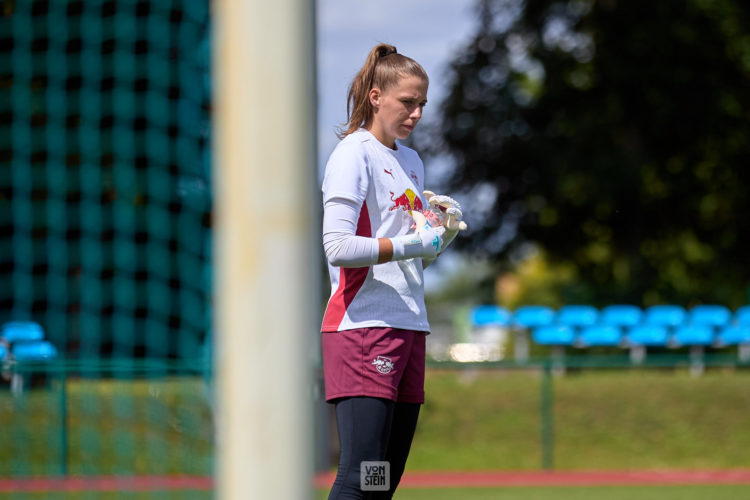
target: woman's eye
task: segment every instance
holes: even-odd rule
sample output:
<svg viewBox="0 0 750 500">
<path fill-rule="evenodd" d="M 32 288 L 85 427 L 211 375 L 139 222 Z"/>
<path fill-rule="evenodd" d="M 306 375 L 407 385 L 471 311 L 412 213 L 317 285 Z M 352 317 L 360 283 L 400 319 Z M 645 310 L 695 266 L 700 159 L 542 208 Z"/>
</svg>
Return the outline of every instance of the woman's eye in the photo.
<svg viewBox="0 0 750 500">
<path fill-rule="evenodd" d="M 401 99 L 403 100 L 399 100 L 403 103 L 404 106 L 409 107 L 414 107 L 418 106 L 422 109 L 426 104 L 426 102 L 419 102 L 415 100 L 405 99 Z"/>
</svg>

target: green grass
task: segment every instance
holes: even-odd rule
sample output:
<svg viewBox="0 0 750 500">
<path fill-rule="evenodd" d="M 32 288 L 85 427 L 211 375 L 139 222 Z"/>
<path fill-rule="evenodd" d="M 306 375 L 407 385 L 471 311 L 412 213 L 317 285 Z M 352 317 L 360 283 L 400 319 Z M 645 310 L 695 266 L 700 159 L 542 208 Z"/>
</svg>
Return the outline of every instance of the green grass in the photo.
<svg viewBox="0 0 750 500">
<path fill-rule="evenodd" d="M 696 379 L 683 370 L 601 371 L 578 372 L 554 378 L 554 464 L 560 469 L 726 468 L 750 466 L 750 427 L 746 423 L 750 410 L 750 373 L 746 371 L 710 371 Z M 532 372 L 428 371 L 426 399 L 408 465 L 413 470 L 539 469 L 541 465 L 540 375 Z"/>
<path fill-rule="evenodd" d="M 204 385 L 200 378 L 113 380 L 71 379 L 66 385 L 68 473 L 73 475 L 100 474 L 209 474 L 211 470 L 213 425 Z M 16 398 L 6 391 L 0 393 L 0 451 L 0 476 L 56 475 L 61 473 L 64 447 L 62 400 L 63 394 L 59 381 L 53 380 L 47 389 L 41 388 L 28 391 Z"/>
<path fill-rule="evenodd" d="M 750 498 L 750 485 L 699 485 L 697 486 L 615 486 L 567 487 L 530 487 L 482 488 L 400 489 L 395 496 L 395 500 L 582 500 L 704 500 L 708 498 L 712 500 L 736 500 L 742 498 Z M 60 493 L 28 494 L 22 493 L 0 494 L 0 500 L 170 500 L 178 498 L 182 500 L 209 500 L 213 495 L 209 492 L 180 492 L 98 493 L 94 492 L 82 493 Z M 319 490 L 314 493 L 314 500 L 326 500 L 328 491 Z"/>
<path fill-rule="evenodd" d="M 456 488 L 434 489 L 406 489 L 398 490 L 394 500 L 561 500 L 704 500 L 709 498 L 713 500 L 736 500 L 742 498 L 750 498 L 750 486 L 742 485 L 701 485 L 699 486 L 619 486 L 615 487 L 603 486 L 581 487 L 520 487 L 498 488 Z M 318 491 L 315 500 L 323 500 L 327 498 L 327 492 Z"/>
<path fill-rule="evenodd" d="M 180 490 L 176 491 L 125 492 L 124 491 L 112 492 L 55 492 L 33 493 L 14 493 L 6 494 L 0 493 L 0 500 L 178 500 L 210 500 L 214 497 L 212 493 L 207 491 L 191 491 Z"/>
<path fill-rule="evenodd" d="M 557 469 L 673 469 L 750 467 L 750 426 L 746 425 L 750 409 L 750 371 L 710 370 L 697 379 L 682 370 L 587 371 L 554 378 L 554 462 Z M 135 380 L 70 380 L 67 387 L 68 447 L 68 472 L 72 474 L 210 474 L 213 460 L 212 417 L 202 378 L 164 378 Z M 426 381 L 427 401 L 422 411 L 407 470 L 537 470 L 541 467 L 540 414 L 540 373 L 531 371 L 443 371 L 430 369 Z M 53 382 L 14 399 L 7 390 L 0 391 L 0 477 L 59 474 L 62 446 L 60 385 Z"/>
</svg>

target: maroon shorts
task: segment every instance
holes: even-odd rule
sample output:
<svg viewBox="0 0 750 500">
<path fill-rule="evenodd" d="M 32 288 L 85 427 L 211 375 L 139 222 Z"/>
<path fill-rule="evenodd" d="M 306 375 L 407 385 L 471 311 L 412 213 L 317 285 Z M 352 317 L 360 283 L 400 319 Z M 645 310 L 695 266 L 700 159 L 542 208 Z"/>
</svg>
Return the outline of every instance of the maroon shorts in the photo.
<svg viewBox="0 0 750 500">
<path fill-rule="evenodd" d="M 388 399 L 399 402 L 424 403 L 425 353 L 425 344 L 426 332 L 389 328 L 361 328 L 336 332 L 322 332 L 322 351 L 326 400 L 330 401 L 338 398 L 354 396 L 368 396 Z"/>
</svg>

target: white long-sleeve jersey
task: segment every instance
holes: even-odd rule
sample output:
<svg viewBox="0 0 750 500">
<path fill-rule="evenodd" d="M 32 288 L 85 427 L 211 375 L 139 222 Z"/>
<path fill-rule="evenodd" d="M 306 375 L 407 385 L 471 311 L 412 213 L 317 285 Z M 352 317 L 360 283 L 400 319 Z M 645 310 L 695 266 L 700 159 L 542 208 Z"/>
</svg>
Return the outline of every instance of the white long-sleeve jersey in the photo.
<svg viewBox="0 0 750 500">
<path fill-rule="evenodd" d="M 378 264 L 378 238 L 390 238 L 411 232 L 413 223 L 410 213 L 413 209 L 420 211 L 427 205 L 422 195 L 424 183 L 424 167 L 416 151 L 399 144 L 394 151 L 381 143 L 369 132 L 362 129 L 345 137 L 337 146 L 328 160 L 322 187 L 324 208 L 323 239 L 331 283 L 331 295 L 323 318 L 322 331 L 338 331 L 364 327 L 389 327 L 423 331 L 430 331 L 424 302 L 423 271 L 421 259 L 389 262 Z"/>
</svg>

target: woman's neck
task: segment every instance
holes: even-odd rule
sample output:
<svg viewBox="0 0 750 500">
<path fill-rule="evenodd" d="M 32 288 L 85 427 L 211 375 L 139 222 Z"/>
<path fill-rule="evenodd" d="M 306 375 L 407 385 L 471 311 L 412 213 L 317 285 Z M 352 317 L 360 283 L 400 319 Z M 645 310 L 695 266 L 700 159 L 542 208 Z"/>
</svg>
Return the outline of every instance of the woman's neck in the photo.
<svg viewBox="0 0 750 500">
<path fill-rule="evenodd" d="M 397 146 L 395 142 L 395 138 L 388 137 L 383 131 L 376 123 L 372 122 L 372 123 L 367 124 L 363 127 L 370 132 L 377 140 L 390 149 L 397 150 Z"/>
</svg>

